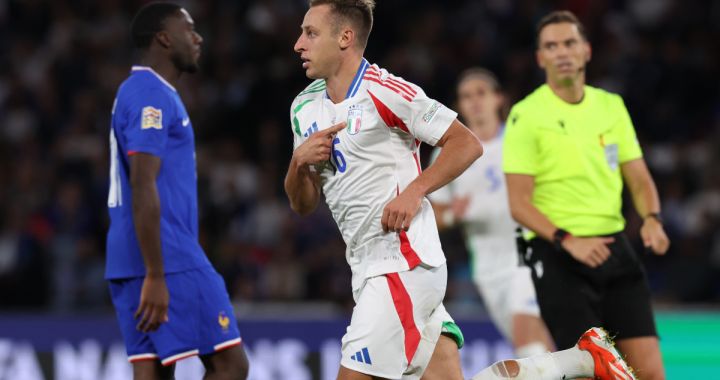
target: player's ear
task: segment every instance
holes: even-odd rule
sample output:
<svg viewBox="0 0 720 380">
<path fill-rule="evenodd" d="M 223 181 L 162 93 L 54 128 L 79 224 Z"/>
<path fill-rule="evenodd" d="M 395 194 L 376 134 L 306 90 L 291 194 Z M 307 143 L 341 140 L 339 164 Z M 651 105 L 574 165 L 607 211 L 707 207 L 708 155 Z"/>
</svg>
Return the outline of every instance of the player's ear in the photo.
<svg viewBox="0 0 720 380">
<path fill-rule="evenodd" d="M 506 101 L 506 96 L 503 92 L 499 91 L 497 91 L 495 92 L 496 96 L 496 103 L 497 109 L 503 109 Z"/>
<path fill-rule="evenodd" d="M 169 48 L 171 43 L 169 35 L 165 30 L 158 32 L 155 35 L 155 39 L 158 43 L 158 44 L 164 48 Z"/>
<path fill-rule="evenodd" d="M 356 37 L 354 31 L 348 27 L 344 27 L 340 32 L 338 36 L 338 42 L 341 50 L 344 50 L 351 46 L 354 42 Z"/>
<path fill-rule="evenodd" d="M 591 60 L 592 54 L 592 50 L 591 46 L 589 42 L 585 42 L 585 63 L 587 63 Z"/>
<path fill-rule="evenodd" d="M 542 57 L 540 48 L 537 48 L 536 51 L 536 62 L 539 67 L 543 69 L 545 69 L 545 64 Z"/>
</svg>

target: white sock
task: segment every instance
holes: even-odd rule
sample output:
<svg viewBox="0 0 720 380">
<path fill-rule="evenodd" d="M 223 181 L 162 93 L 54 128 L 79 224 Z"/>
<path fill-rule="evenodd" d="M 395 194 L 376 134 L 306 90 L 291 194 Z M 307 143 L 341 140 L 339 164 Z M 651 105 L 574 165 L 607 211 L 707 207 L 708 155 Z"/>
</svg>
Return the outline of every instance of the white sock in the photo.
<svg viewBox="0 0 720 380">
<path fill-rule="evenodd" d="M 516 348 L 515 350 L 515 354 L 517 358 L 525 358 L 546 353 L 548 351 L 544 344 L 540 341 L 536 341 Z"/>
<path fill-rule="evenodd" d="M 519 372 L 517 376 L 513 377 L 502 376 L 502 373 L 507 371 L 501 371 L 506 364 L 502 361 L 496 363 L 477 374 L 470 380 L 500 380 L 504 379 L 527 380 L 556 380 L 582 378 L 592 378 L 594 375 L 594 362 L 590 354 L 575 347 L 569 349 L 553 353 L 546 353 L 522 359 L 515 360 L 519 366 Z"/>
<path fill-rule="evenodd" d="M 474 376 L 471 380 L 501 380 L 505 379 L 526 380 L 561 380 L 562 376 L 553 358 L 550 353 L 540 354 L 532 357 L 514 360 L 519 366 L 518 376 L 510 377 L 502 375 L 511 371 L 505 370 L 506 366 L 505 361 L 497 362 Z"/>
<path fill-rule="evenodd" d="M 572 348 L 552 353 L 553 357 L 565 379 L 568 379 L 594 377 L 594 361 L 592 357 L 588 352 L 581 350 L 574 346 Z"/>
</svg>

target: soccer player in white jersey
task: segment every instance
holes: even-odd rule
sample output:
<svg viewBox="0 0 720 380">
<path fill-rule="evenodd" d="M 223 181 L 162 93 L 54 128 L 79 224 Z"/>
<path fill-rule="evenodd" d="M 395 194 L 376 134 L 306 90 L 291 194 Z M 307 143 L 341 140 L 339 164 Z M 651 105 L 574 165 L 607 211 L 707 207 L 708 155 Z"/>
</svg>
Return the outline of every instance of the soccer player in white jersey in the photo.
<svg viewBox="0 0 720 380">
<path fill-rule="evenodd" d="M 462 334 L 442 305 L 447 281 L 447 271 L 431 205 L 425 196 L 453 179 L 483 153 L 478 139 L 456 119 L 456 113 L 427 97 L 421 89 L 366 61 L 363 54 L 372 25 L 373 0 L 310 0 L 310 8 L 306 14 L 294 50 L 299 53 L 307 76 L 316 80 L 297 96 L 291 107 L 291 124 L 294 135 L 294 150 L 285 181 L 285 187 L 292 209 L 303 216 L 316 209 L 322 192 L 347 244 L 346 258 L 351 267 L 353 295 L 356 303 L 349 327 L 342 341 L 342 356 L 338 379 L 346 380 L 382 378 L 393 379 L 463 380 L 458 349 L 462 344 Z M 547 353 L 535 362 L 526 359 L 499 363 L 478 375 L 478 379 L 509 378 L 559 379 L 568 374 L 557 366 L 552 355 Z M 604 336 L 600 333 L 590 345 L 592 351 L 584 352 L 577 348 L 567 350 L 572 359 L 563 360 L 593 377 L 593 366 L 623 362 L 602 343 Z M 445 147 L 433 165 L 423 172 L 419 165 L 418 150 L 421 141 Z M 591 343 L 590 330 L 582 337 Z"/>
<path fill-rule="evenodd" d="M 490 317 L 505 338 L 512 342 L 517 357 L 526 357 L 550 351 L 553 346 L 551 337 L 541 317 L 529 268 L 520 265 L 514 234 L 517 224 L 511 217 L 502 167 L 502 138 L 504 130 L 502 119 L 503 98 L 497 78 L 490 71 L 480 68 L 471 68 L 462 73 L 457 84 L 458 109 L 464 123 L 482 142 L 485 152 L 483 158 L 474 162 L 467 170 L 450 183 L 429 196 L 435 210 L 438 226 L 441 230 L 456 223 L 462 224 L 467 249 L 470 255 L 473 280 L 482 296 Z M 442 149 L 434 148 L 433 158 L 438 156 Z"/>
</svg>

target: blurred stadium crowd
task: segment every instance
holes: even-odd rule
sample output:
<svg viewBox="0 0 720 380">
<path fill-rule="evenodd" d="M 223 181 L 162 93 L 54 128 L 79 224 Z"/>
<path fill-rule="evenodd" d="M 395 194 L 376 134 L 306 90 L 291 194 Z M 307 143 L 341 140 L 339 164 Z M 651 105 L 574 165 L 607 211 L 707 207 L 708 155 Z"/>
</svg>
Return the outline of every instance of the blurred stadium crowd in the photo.
<svg viewBox="0 0 720 380">
<path fill-rule="evenodd" d="M 623 94 L 662 197 L 666 228 L 674 244 L 666 258 L 645 257 L 656 301 L 672 304 L 691 302 L 711 303 L 720 300 L 720 27 L 720 3 L 709 0 L 546 1 L 526 0 L 448 1 L 400 0 L 379 2 L 366 58 L 423 87 L 427 93 L 449 105 L 453 104 L 455 79 L 464 68 L 480 65 L 497 72 L 510 102 L 518 101 L 543 81 L 534 61 L 534 25 L 546 12 L 561 8 L 573 10 L 586 25 L 594 50 L 588 73 L 588 83 Z M 110 310 L 104 272 L 108 159 L 107 144 L 111 106 L 117 86 L 127 76 L 133 57 L 129 36 L 129 19 L 143 1 L 37 0 L 0 0 L 0 307 L 4 310 Z M 324 207 L 306 219 L 292 215 L 281 186 L 293 145 L 287 112 L 293 98 L 308 82 L 292 49 L 306 6 L 305 0 L 197 0 L 180 2 L 190 11 L 204 40 L 201 73 L 182 78 L 179 89 L 196 128 L 202 243 L 236 301 L 331 301 L 350 306 L 350 274 L 344 258 L 344 246 L 328 211 Z M 476 301 L 458 230 L 443 235 L 451 272 L 450 301 Z M 628 228 L 634 238 L 640 222 L 633 212 L 628 212 Z"/>
</svg>

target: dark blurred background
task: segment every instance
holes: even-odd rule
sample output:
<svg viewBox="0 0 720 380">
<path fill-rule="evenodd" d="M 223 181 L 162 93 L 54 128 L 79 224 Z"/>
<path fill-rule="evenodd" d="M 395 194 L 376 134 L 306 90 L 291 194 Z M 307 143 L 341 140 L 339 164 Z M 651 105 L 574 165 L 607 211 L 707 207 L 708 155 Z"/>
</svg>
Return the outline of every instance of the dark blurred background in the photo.
<svg viewBox="0 0 720 380">
<path fill-rule="evenodd" d="M 544 80 L 534 61 L 534 25 L 544 14 L 556 9 L 572 9 L 585 24 L 594 50 L 588 73 L 588 83 L 623 95 L 661 194 L 666 227 L 673 244 L 665 258 L 645 256 L 656 303 L 669 307 L 714 306 L 720 297 L 720 2 L 708 0 L 560 1 L 508 0 L 462 1 L 379 1 L 366 58 L 423 87 L 429 95 L 452 106 L 456 76 L 466 67 L 482 65 L 498 74 L 510 102 L 518 101 Z M 67 312 L 112 310 L 103 276 L 107 219 L 108 137 L 111 107 L 117 86 L 125 79 L 134 60 L 129 35 L 129 21 L 143 1 L 0 0 L 0 309 Z M 291 213 L 281 185 L 293 146 L 288 109 L 295 95 L 309 83 L 292 48 L 307 6 L 305 0 L 223 1 L 179 1 L 190 11 L 204 40 L 201 73 L 184 76 L 178 89 L 194 122 L 197 143 L 202 245 L 225 280 L 234 301 L 241 303 L 320 301 L 351 308 L 350 273 L 344 258 L 344 245 L 329 212 L 324 207 L 305 219 Z M 459 231 L 442 234 L 451 274 L 447 303 L 473 308 L 478 305 Z M 628 230 L 638 246 L 639 219 L 628 206 Z"/>
</svg>

